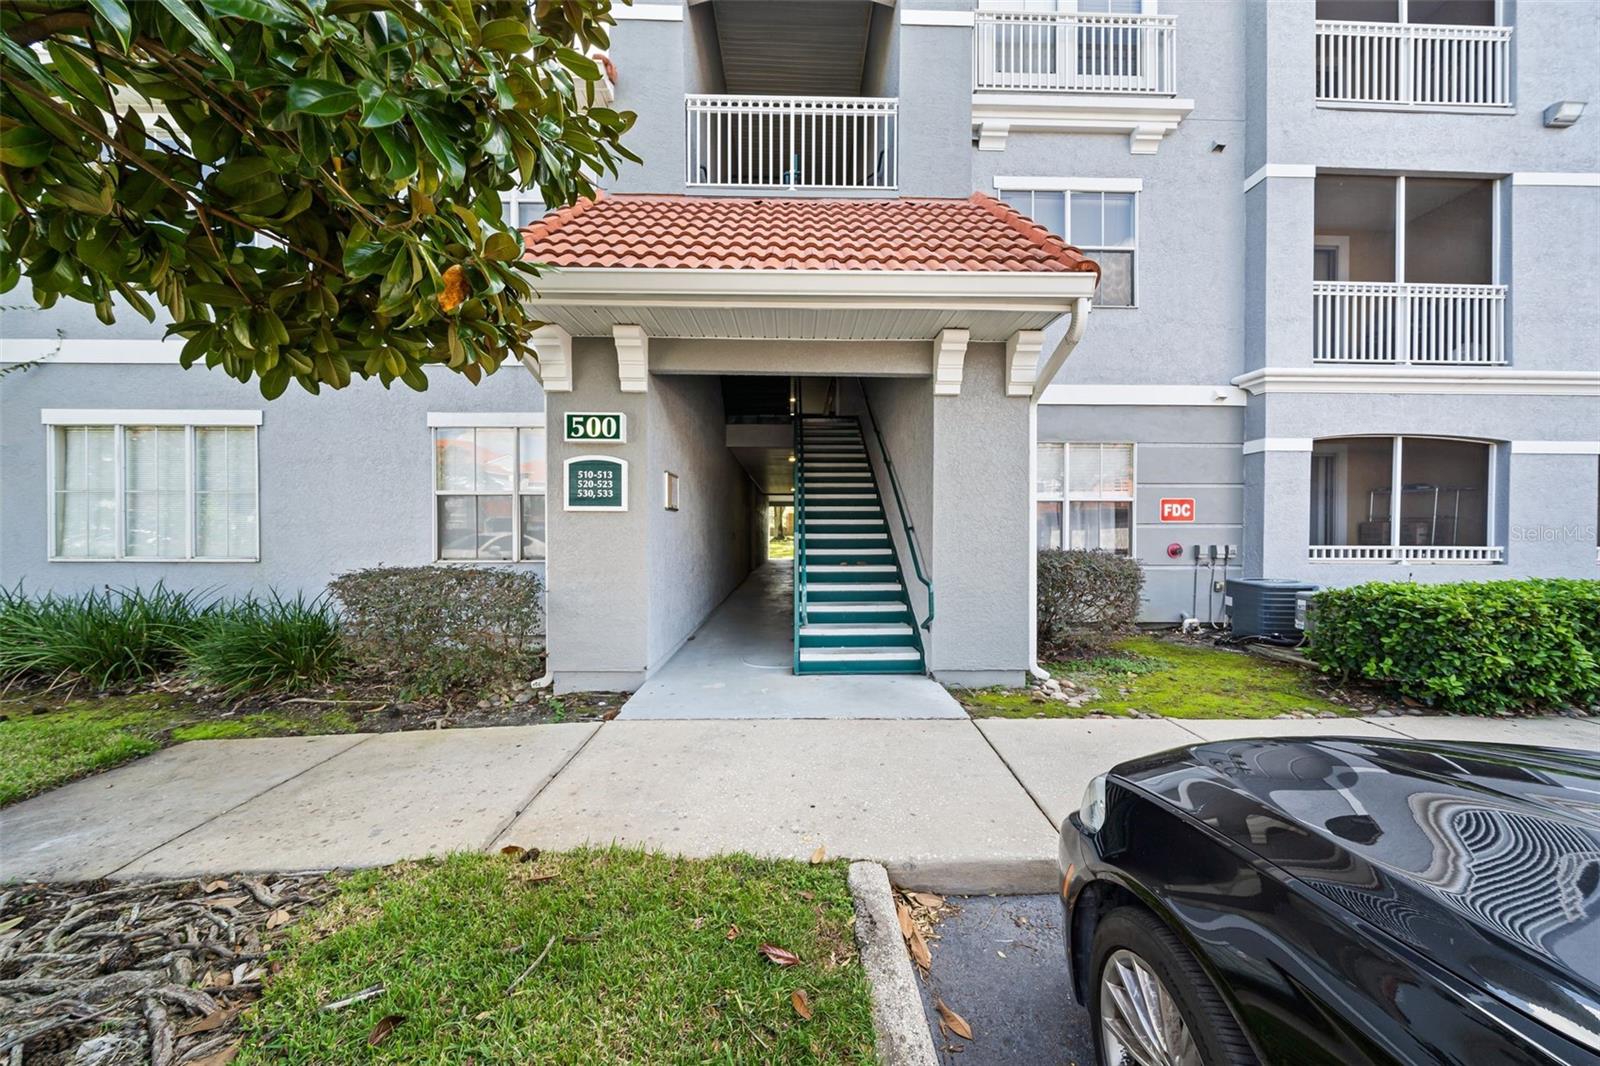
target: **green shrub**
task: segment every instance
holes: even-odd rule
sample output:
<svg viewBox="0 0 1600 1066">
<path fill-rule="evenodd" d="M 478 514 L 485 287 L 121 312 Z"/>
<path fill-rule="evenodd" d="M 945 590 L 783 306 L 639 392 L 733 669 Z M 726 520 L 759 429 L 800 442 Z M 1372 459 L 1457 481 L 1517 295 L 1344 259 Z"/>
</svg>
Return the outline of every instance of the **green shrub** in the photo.
<svg viewBox="0 0 1600 1066">
<path fill-rule="evenodd" d="M 1439 584 L 1375 583 L 1317 593 L 1313 600 L 1314 622 L 1308 651 L 1328 672 L 1385 684 L 1395 693 L 1447 709 L 1480 713 L 1521 706 L 1557 706 L 1600 699 L 1600 581 L 1550 579 Z"/>
<path fill-rule="evenodd" d="M 172 591 L 158 583 L 153 589 L 107 589 L 75 595 L 49 595 L 31 600 L 18 589 L 0 592 L 0 679 L 30 677 L 52 683 L 80 679 L 102 688 L 147 679 L 177 664 L 183 646 L 208 608 L 202 605 L 202 594 Z"/>
<path fill-rule="evenodd" d="M 355 663 L 391 673 L 411 692 L 431 694 L 481 690 L 497 684 L 530 679 L 537 673 L 542 653 L 543 618 L 540 581 L 535 574 L 517 569 L 428 566 L 366 569 L 338 576 L 328 587 L 343 606 L 343 631 L 348 651 Z"/>
<path fill-rule="evenodd" d="M 1046 550 L 1038 553 L 1038 630 L 1040 645 L 1045 648 L 1101 647 L 1113 637 L 1132 628 L 1138 617 L 1143 579 L 1142 570 L 1134 560 L 1102 551 Z"/>
<path fill-rule="evenodd" d="M 343 659 L 338 617 L 326 599 L 307 600 L 302 594 L 287 600 L 274 594 L 266 599 L 248 597 L 223 603 L 203 617 L 183 649 L 188 671 L 197 680 L 235 693 L 268 688 L 292 690 L 326 681 L 337 674 Z"/>
</svg>

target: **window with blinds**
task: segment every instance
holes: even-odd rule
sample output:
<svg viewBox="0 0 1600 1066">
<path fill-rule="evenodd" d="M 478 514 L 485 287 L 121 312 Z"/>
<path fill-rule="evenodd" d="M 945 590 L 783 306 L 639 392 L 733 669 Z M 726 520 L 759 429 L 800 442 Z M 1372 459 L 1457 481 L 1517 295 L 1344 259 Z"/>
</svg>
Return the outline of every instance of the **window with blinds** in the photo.
<svg viewBox="0 0 1600 1066">
<path fill-rule="evenodd" d="M 200 560 L 252 560 L 259 559 L 256 427 L 194 425 L 165 422 L 158 424 L 51 425 L 51 557 L 55 559 Z"/>
</svg>

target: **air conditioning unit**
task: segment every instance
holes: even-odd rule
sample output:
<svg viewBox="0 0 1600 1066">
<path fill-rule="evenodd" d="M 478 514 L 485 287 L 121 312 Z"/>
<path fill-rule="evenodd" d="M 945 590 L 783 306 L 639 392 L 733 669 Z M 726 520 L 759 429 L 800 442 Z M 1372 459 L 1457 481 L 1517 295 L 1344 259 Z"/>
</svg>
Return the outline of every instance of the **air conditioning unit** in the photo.
<svg viewBox="0 0 1600 1066">
<path fill-rule="evenodd" d="M 1226 601 L 1232 632 L 1237 637 L 1298 638 L 1304 629 L 1304 618 L 1300 602 L 1302 596 L 1317 591 L 1318 586 L 1305 582 L 1277 579 L 1255 578 L 1234 578 L 1228 580 Z"/>
</svg>

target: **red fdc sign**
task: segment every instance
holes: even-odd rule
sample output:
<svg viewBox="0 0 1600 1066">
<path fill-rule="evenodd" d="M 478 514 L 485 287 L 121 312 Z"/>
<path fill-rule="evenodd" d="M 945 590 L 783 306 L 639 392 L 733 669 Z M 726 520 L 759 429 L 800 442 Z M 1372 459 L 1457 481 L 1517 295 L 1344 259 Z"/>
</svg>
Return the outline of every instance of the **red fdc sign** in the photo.
<svg viewBox="0 0 1600 1066">
<path fill-rule="evenodd" d="M 1195 502 L 1193 498 L 1160 498 L 1160 519 L 1163 523 L 1180 522 L 1191 523 L 1195 521 Z"/>
</svg>

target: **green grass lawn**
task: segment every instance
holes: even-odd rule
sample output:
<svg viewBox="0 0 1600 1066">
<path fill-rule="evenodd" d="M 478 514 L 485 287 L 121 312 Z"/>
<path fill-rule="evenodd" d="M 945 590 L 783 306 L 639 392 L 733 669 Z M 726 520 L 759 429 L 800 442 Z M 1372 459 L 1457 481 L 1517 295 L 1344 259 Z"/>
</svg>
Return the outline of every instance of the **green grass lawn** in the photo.
<svg viewBox="0 0 1600 1066">
<path fill-rule="evenodd" d="M 352 731 L 356 724 L 349 716 L 308 705 L 304 714 L 273 711 L 242 713 L 233 718 L 196 720 L 195 713 L 176 700 L 155 692 L 64 700 L 57 697 L 21 694 L 0 699 L 0 807 L 85 775 L 106 769 L 178 741 Z"/>
<path fill-rule="evenodd" d="M 780 539 L 769 541 L 768 546 L 768 559 L 792 559 L 794 555 L 794 539 Z"/>
<path fill-rule="evenodd" d="M 292 933 L 276 954 L 284 966 L 247 1017 L 248 1035 L 239 1063 L 682 1063 L 874 1063 L 869 987 L 855 955 L 852 909 L 843 862 L 812 865 L 736 856 L 697 861 L 605 848 L 541 856 L 529 863 L 497 855 L 465 855 L 353 874 L 326 908 Z M 336 1012 L 320 1007 L 374 985 L 384 993 Z M 763 943 L 795 953 L 800 964 L 780 968 L 761 954 Z M 394 1015 L 404 1018 L 385 1039 L 369 1045 L 375 1026 Z M 795 991 L 803 991 L 813 1016 L 805 1021 L 794 1006 Z"/>
<path fill-rule="evenodd" d="M 1332 712 L 1342 715 L 1353 713 L 1350 708 L 1331 702 L 1317 692 L 1314 673 L 1296 666 L 1271 662 L 1245 652 L 1181 643 L 1149 636 L 1136 636 L 1116 642 L 1110 654 L 1096 658 L 1044 664 L 1052 674 L 1078 686 L 1096 689 L 1099 695 L 1076 707 L 1042 698 L 1038 690 L 991 689 L 957 693 L 972 715 L 984 717 L 1080 717 L 1095 712 L 1126 716 L 1130 710 L 1176 718 L 1271 718 L 1286 712 Z"/>
</svg>

